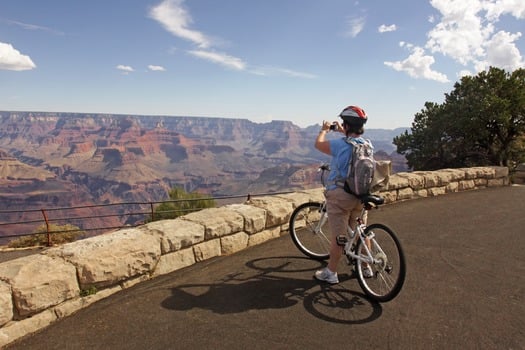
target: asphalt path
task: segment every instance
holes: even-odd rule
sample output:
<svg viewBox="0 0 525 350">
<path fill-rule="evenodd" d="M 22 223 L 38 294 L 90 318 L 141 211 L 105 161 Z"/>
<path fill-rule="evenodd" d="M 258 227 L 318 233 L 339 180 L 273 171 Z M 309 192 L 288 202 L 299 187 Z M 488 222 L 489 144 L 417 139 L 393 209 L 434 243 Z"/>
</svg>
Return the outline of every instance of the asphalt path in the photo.
<svg viewBox="0 0 525 350">
<path fill-rule="evenodd" d="M 381 222 L 393 228 L 401 239 L 406 254 L 408 270 L 405 285 L 398 297 L 391 302 L 380 304 L 367 300 L 348 266 L 340 265 L 340 284 L 333 286 L 318 283 L 311 276 L 322 264 L 300 255 L 288 235 L 229 256 L 215 258 L 134 286 L 89 306 L 37 333 L 10 344 L 7 349 L 316 349 L 332 347 L 351 349 L 525 349 L 525 203 L 525 186 L 512 186 L 465 192 L 386 205 L 370 214 L 369 223 Z"/>
</svg>

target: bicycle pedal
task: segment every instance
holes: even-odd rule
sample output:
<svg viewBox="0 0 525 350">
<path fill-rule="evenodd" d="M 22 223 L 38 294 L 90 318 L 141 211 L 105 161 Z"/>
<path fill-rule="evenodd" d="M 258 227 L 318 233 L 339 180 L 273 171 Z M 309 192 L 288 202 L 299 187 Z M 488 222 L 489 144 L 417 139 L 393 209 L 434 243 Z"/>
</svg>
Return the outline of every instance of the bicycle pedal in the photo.
<svg viewBox="0 0 525 350">
<path fill-rule="evenodd" d="M 341 246 L 345 246 L 348 241 L 348 238 L 346 236 L 340 235 L 341 236 L 337 236 L 336 239 L 337 245 Z"/>
</svg>

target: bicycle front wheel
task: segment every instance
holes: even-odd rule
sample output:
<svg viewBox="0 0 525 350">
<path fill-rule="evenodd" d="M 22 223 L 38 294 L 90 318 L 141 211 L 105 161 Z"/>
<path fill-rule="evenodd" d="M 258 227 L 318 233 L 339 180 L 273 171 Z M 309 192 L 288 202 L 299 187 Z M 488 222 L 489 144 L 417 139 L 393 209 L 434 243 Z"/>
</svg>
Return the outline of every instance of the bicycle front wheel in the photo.
<svg viewBox="0 0 525 350">
<path fill-rule="evenodd" d="M 292 239 L 297 248 L 303 253 L 309 257 L 318 260 L 326 260 L 329 256 L 331 233 L 328 226 L 328 217 L 323 203 L 315 202 L 308 202 L 297 207 L 293 212 L 290 218 L 289 227 L 289 231 Z"/>
<path fill-rule="evenodd" d="M 399 294 L 404 283 L 406 275 L 406 266 L 404 253 L 399 240 L 393 231 L 385 225 L 379 224 L 372 224 L 366 228 L 364 234 L 366 238 L 364 243 L 361 239 L 355 249 L 364 260 L 371 256 L 374 260 L 374 263 L 366 263 L 360 259 L 356 259 L 355 268 L 359 284 L 367 296 L 379 302 L 386 302 L 391 300 Z M 365 269 L 372 269 L 367 274 Z"/>
</svg>

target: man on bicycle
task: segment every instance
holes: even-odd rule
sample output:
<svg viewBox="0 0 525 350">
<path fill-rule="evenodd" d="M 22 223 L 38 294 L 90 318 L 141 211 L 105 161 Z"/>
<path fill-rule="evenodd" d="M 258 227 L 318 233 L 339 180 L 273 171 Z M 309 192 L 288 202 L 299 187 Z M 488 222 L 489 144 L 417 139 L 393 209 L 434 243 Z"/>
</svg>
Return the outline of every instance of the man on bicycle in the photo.
<svg viewBox="0 0 525 350">
<path fill-rule="evenodd" d="M 315 142 L 315 147 L 321 152 L 332 156 L 327 184 L 325 193 L 330 229 L 332 233 L 328 266 L 315 272 L 314 277 L 319 280 L 333 284 L 339 283 L 337 272 L 337 267 L 342 254 L 342 247 L 337 244 L 336 237 L 345 233 L 349 222 L 355 230 L 356 220 L 361 213 L 363 205 L 357 197 L 346 192 L 339 183 L 344 182 L 348 171 L 349 160 L 352 154 L 352 145 L 346 142 L 345 138 L 350 138 L 359 143 L 366 141 L 360 136 L 364 133 L 364 125 L 368 119 L 364 110 L 357 106 L 348 106 L 339 115 L 342 119 L 342 124 L 337 121 L 332 123 L 325 120 Z M 331 130 L 343 133 L 346 137 L 326 141 L 326 133 Z M 364 277 L 372 277 L 372 271 L 367 265 L 363 270 Z M 366 225 L 367 212 L 361 217 Z"/>
</svg>

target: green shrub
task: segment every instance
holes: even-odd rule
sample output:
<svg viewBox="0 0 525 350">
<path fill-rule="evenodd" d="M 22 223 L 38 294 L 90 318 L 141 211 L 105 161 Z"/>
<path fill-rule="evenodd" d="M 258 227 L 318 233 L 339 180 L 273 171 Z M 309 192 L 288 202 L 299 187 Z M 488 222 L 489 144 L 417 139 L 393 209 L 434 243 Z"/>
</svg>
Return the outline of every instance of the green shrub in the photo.
<svg viewBox="0 0 525 350">
<path fill-rule="evenodd" d="M 90 286 L 90 287 L 86 289 L 82 289 L 80 292 L 80 296 L 82 297 L 86 297 L 87 296 L 96 294 L 98 291 L 96 287 L 94 286 Z"/>
<path fill-rule="evenodd" d="M 205 195 L 196 192 L 188 193 L 180 188 L 174 187 L 169 193 L 170 201 L 163 202 L 156 207 L 154 211 L 154 218 L 150 217 L 148 221 L 153 221 L 176 218 L 180 216 L 206 208 L 211 208 L 216 207 L 215 199 L 208 199 Z"/>
<path fill-rule="evenodd" d="M 76 241 L 84 232 L 78 227 L 70 224 L 62 225 L 50 224 L 49 230 L 50 232 L 50 240 L 51 244 L 61 244 Z M 13 240 L 8 243 L 8 247 L 13 248 L 19 248 L 41 246 L 47 246 L 48 242 L 47 226 L 43 224 L 36 229 L 35 233 Z"/>
</svg>

